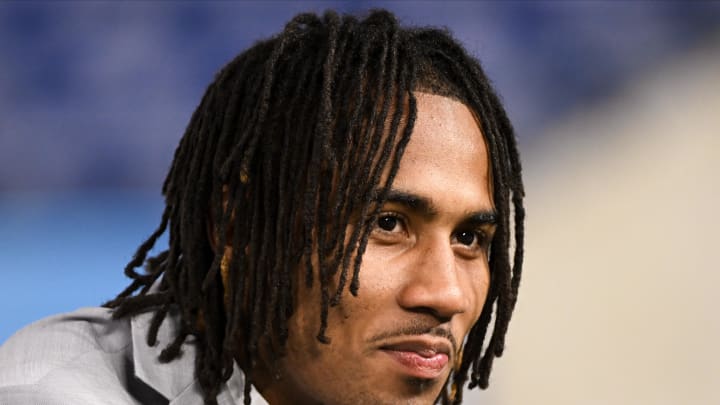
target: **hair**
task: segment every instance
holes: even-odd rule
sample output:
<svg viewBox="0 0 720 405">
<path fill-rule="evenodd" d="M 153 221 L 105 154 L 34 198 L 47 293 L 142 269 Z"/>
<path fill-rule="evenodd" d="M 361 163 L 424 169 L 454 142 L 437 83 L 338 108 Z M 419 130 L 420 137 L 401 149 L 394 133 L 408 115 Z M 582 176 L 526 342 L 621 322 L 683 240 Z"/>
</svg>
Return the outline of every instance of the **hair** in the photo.
<svg viewBox="0 0 720 405">
<path fill-rule="evenodd" d="M 462 402 L 463 385 L 486 387 L 494 358 L 503 354 L 506 331 L 516 302 L 522 267 L 524 209 L 520 162 L 513 129 L 481 66 L 446 30 L 431 28 L 402 28 L 391 13 L 376 9 L 363 18 L 327 12 L 322 16 L 303 13 L 293 18 L 279 35 L 255 44 L 224 67 L 208 87 L 179 144 L 162 190 L 166 203 L 160 225 L 138 249 L 124 271 L 133 282 L 114 299 L 105 304 L 117 318 L 154 310 L 147 339 L 149 345 L 156 345 L 158 329 L 170 311 L 178 311 L 182 324 L 174 340 L 163 349 L 159 360 L 167 362 L 179 357 L 182 344 L 192 335 L 197 347 L 195 370 L 206 404 L 214 404 L 224 382 L 231 377 L 235 359 L 246 365 L 256 364 L 259 345 L 269 336 L 275 354 L 281 352 L 288 337 L 287 321 L 292 314 L 296 289 L 319 283 L 318 305 L 321 316 L 317 339 L 329 344 L 326 332 L 329 308 L 338 304 L 346 290 L 356 296 L 360 287 L 359 273 L 369 234 L 395 176 L 415 122 L 417 110 L 413 91 L 425 91 L 461 100 L 477 117 L 489 150 L 493 199 L 500 219 L 489 251 L 490 285 L 481 315 L 465 339 L 461 357 L 437 400 L 445 404 Z M 148 257 L 158 238 L 169 230 L 169 249 Z M 250 403 L 250 383 L 246 383 L 245 403 Z M 227 258 L 225 246 L 232 246 L 232 256 Z"/>
</svg>

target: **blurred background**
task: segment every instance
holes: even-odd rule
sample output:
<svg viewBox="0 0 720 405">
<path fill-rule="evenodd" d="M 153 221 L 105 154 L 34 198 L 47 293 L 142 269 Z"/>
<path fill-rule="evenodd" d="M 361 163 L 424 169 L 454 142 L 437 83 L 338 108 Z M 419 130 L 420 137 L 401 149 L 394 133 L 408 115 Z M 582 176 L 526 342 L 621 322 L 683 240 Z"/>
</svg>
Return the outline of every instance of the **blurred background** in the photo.
<svg viewBox="0 0 720 405">
<path fill-rule="evenodd" d="M 524 163 L 528 209 L 525 275 L 504 358 L 497 360 L 489 391 L 467 393 L 467 403 L 488 405 L 559 404 L 720 404 L 720 338 L 720 269 L 713 256 L 719 242 L 720 100 L 720 2 L 330 2 L 33 2 L 0 2 L 0 343 L 23 325 L 51 314 L 100 304 L 127 285 L 121 271 L 136 247 L 157 225 L 162 210 L 161 184 L 183 130 L 213 74 L 245 47 L 276 32 L 297 12 L 329 9 L 358 13 L 377 6 L 393 10 L 405 24 L 446 26 L 480 60 L 503 99 L 516 128 Z"/>
</svg>

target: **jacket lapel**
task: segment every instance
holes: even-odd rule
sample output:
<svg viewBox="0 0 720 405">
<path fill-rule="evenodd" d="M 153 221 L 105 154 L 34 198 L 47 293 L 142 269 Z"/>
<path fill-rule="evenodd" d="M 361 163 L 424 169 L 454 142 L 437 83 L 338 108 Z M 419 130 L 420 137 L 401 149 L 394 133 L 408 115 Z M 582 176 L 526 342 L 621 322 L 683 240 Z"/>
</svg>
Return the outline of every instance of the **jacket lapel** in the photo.
<svg viewBox="0 0 720 405">
<path fill-rule="evenodd" d="M 133 359 L 136 377 L 161 394 L 169 400 L 171 400 L 187 389 L 194 382 L 194 363 L 195 349 L 192 344 L 185 343 L 182 348 L 182 357 L 169 363 L 162 363 L 157 359 L 162 351 L 172 340 L 179 328 L 179 316 L 171 311 L 167 315 L 158 332 L 157 343 L 153 346 L 147 345 L 147 335 L 154 312 L 147 312 L 131 317 L 131 328 L 133 351 Z"/>
<path fill-rule="evenodd" d="M 198 383 L 194 376 L 194 370 L 196 349 L 193 343 L 194 337 L 189 336 L 181 349 L 182 353 L 181 357 L 168 363 L 161 363 L 158 359 L 161 352 L 172 341 L 180 327 L 180 318 L 177 311 L 170 311 L 161 325 L 158 332 L 156 345 L 152 346 L 147 345 L 147 335 L 154 312 L 142 313 L 131 318 L 131 330 L 133 353 L 133 359 L 136 377 L 169 400 L 171 405 L 197 405 L 203 403 L 202 392 Z M 232 377 L 228 380 L 218 396 L 218 405 L 230 405 L 242 403 L 244 382 L 244 374 L 235 363 Z"/>
</svg>

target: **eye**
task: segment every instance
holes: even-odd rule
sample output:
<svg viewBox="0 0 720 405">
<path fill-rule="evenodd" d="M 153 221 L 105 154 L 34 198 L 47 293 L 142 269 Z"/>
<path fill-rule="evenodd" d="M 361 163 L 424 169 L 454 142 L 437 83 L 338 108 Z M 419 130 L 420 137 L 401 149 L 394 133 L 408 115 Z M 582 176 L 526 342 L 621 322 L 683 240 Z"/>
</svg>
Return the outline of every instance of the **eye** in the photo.
<svg viewBox="0 0 720 405">
<path fill-rule="evenodd" d="M 455 232 L 453 236 L 453 242 L 461 245 L 465 248 L 474 251 L 480 251 L 486 248 L 488 244 L 488 239 L 485 232 L 482 230 L 460 230 Z"/>
<path fill-rule="evenodd" d="M 460 231 L 456 236 L 458 242 L 464 245 L 471 245 L 476 241 L 477 237 L 476 233 L 475 232 L 467 231 Z"/>
<path fill-rule="evenodd" d="M 393 216 L 387 215 L 386 216 L 382 216 L 378 218 L 377 222 L 377 226 L 381 229 L 387 232 L 393 231 L 398 225 L 398 218 Z"/>
<path fill-rule="evenodd" d="M 406 239 L 408 236 L 407 222 L 405 221 L 404 217 L 397 213 L 391 212 L 384 212 L 379 214 L 373 226 L 372 233 L 374 239 L 386 242 L 395 242 Z"/>
</svg>

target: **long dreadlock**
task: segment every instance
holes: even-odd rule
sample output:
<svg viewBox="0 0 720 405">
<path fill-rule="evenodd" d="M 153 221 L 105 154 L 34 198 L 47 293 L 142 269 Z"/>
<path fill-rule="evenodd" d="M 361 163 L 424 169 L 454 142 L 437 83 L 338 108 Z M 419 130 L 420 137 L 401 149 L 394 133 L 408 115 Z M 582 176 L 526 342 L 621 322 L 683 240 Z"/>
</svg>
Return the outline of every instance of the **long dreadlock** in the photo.
<svg viewBox="0 0 720 405">
<path fill-rule="evenodd" d="M 290 21 L 279 35 L 258 43 L 235 58 L 217 74 L 190 120 L 162 189 L 166 204 L 160 225 L 138 249 L 124 272 L 133 282 L 106 306 L 114 309 L 116 319 L 150 310 L 155 311 L 147 338 L 150 345 L 156 344 L 158 329 L 170 310 L 179 310 L 182 325 L 175 339 L 161 352 L 160 361 L 170 361 L 180 356 L 180 347 L 189 335 L 195 337 L 197 348 L 195 373 L 203 390 L 205 403 L 214 405 L 221 386 L 232 374 L 235 359 L 251 367 L 257 360 L 258 346 L 266 335 L 280 354 L 288 337 L 287 321 L 293 312 L 293 295 L 298 287 L 294 273 L 305 268 L 305 286 L 320 283 L 318 302 L 321 315 L 317 338 L 324 343 L 329 308 L 339 303 L 344 290 L 356 295 L 360 286 L 359 271 L 371 228 L 396 174 L 416 118 L 416 101 L 412 91 L 425 91 L 461 100 L 478 117 L 490 154 L 494 199 L 500 218 L 489 254 L 491 281 L 486 302 L 464 345 L 460 360 L 439 399 L 443 404 L 461 404 L 463 385 L 487 387 L 493 359 L 502 355 L 506 330 L 516 301 L 523 259 L 523 189 L 520 163 L 512 126 L 480 66 L 445 30 L 400 28 L 395 18 L 387 11 L 373 11 L 362 21 L 352 16 L 301 14 Z M 169 230 L 169 248 L 154 257 L 147 256 L 159 237 Z M 226 275 L 219 270 L 224 259 L 229 267 Z M 514 242 L 514 259 L 510 260 L 511 238 Z M 227 258 L 225 246 L 232 246 L 232 256 Z M 244 402 L 250 403 L 248 382 Z M 145 273 L 135 271 L 145 263 Z"/>
</svg>

